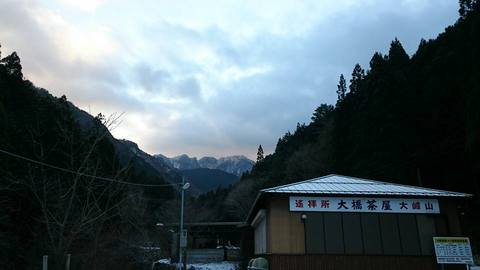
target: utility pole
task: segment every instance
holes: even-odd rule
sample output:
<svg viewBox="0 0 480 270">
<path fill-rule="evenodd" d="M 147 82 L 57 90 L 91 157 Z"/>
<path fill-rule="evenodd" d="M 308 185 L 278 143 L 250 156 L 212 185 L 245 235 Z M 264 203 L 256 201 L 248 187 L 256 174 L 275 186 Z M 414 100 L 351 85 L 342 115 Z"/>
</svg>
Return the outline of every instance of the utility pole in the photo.
<svg viewBox="0 0 480 270">
<path fill-rule="evenodd" d="M 67 254 L 67 257 L 65 266 L 65 270 L 70 270 L 71 254 Z"/>
<path fill-rule="evenodd" d="M 184 202 L 184 192 L 185 178 L 183 177 L 182 176 L 181 194 L 180 221 L 179 227 L 180 225 L 179 234 L 179 264 L 183 269 L 183 262 L 182 258 L 183 252 L 183 222 Z"/>
<path fill-rule="evenodd" d="M 42 266 L 42 270 L 48 270 L 48 255 L 44 255 L 43 257 Z"/>
<path fill-rule="evenodd" d="M 179 263 L 180 267 L 183 267 L 180 269 L 185 269 L 185 267 L 186 261 L 184 264 L 183 259 L 183 250 L 187 243 L 186 235 L 184 232 L 184 196 L 185 190 L 189 188 L 190 187 L 190 183 L 185 183 L 185 177 L 182 177 L 181 194 L 181 201 L 180 218 L 180 222 L 179 227 L 180 225 L 179 234 Z"/>
</svg>

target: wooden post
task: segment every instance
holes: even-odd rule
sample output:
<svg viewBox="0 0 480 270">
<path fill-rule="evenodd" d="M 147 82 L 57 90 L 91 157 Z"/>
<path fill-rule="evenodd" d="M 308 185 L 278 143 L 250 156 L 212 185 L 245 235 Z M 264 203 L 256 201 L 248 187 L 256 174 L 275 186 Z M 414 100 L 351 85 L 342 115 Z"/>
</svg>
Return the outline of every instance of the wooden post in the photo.
<svg viewBox="0 0 480 270">
<path fill-rule="evenodd" d="M 70 270 L 70 264 L 71 258 L 71 254 L 67 254 L 67 257 L 65 265 L 65 270 Z"/>
<path fill-rule="evenodd" d="M 42 270 L 48 270 L 48 255 L 44 255 L 43 257 Z"/>
</svg>

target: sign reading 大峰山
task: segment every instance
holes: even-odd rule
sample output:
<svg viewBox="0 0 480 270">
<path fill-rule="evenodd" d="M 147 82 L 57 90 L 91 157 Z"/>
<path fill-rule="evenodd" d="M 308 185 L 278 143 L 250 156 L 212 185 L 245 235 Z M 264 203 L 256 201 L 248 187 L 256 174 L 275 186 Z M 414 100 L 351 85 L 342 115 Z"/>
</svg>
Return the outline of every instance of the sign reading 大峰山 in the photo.
<svg viewBox="0 0 480 270">
<path fill-rule="evenodd" d="M 324 212 L 362 212 L 385 213 L 416 213 L 420 214 L 431 213 L 440 213 L 439 205 L 437 199 L 427 199 L 423 198 L 419 199 L 415 198 L 383 198 L 337 197 L 303 197 L 293 196 L 289 198 L 290 211 L 301 211 Z"/>
<path fill-rule="evenodd" d="M 465 237 L 433 237 L 433 239 L 437 261 L 437 263 L 442 264 L 473 264 L 472 252 L 470 247 L 469 238 Z"/>
</svg>

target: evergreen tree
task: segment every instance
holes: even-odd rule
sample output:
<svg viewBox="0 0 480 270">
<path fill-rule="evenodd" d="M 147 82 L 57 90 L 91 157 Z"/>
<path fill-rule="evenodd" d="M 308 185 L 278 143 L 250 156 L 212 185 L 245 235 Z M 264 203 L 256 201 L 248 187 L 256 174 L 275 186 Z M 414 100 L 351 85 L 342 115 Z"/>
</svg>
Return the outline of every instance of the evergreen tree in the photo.
<svg viewBox="0 0 480 270">
<path fill-rule="evenodd" d="M 398 64 L 402 65 L 408 62 L 409 58 L 408 54 L 407 54 L 402 45 L 400 41 L 396 38 L 391 42 L 390 50 L 389 48 L 388 60 L 393 64 Z"/>
<path fill-rule="evenodd" d="M 350 81 L 350 83 L 349 90 L 350 88 L 350 93 L 357 93 L 359 89 L 359 85 L 360 83 L 363 79 L 365 75 L 365 71 L 361 68 L 360 64 L 357 63 L 354 68 L 352 72 L 352 77 Z"/>
<path fill-rule="evenodd" d="M 375 52 L 371 59 L 369 63 L 370 67 L 370 68 L 369 72 L 373 72 L 378 70 L 379 69 L 384 65 L 386 61 L 384 56 L 380 53 L 379 52 Z"/>
<path fill-rule="evenodd" d="M 336 90 L 337 96 L 337 104 L 342 101 L 345 97 L 347 88 L 346 86 L 346 82 L 344 77 L 342 73 L 340 76 L 339 83 L 337 86 L 337 92 Z"/>
<path fill-rule="evenodd" d="M 256 162 L 258 163 L 263 161 L 264 159 L 264 152 L 262 147 L 261 144 L 260 144 L 258 148 L 257 154 L 257 158 Z"/>
<path fill-rule="evenodd" d="M 7 71 L 7 73 L 17 78 L 23 79 L 22 67 L 20 61 L 20 59 L 15 51 L 13 53 L 6 57 L 2 59 L 1 59 L 0 63 L 4 66 Z"/>
<path fill-rule="evenodd" d="M 334 108 L 332 105 L 325 104 L 321 104 L 314 112 L 311 118 L 311 119 L 313 123 L 324 122 L 328 119 L 329 115 L 333 112 Z"/>
</svg>

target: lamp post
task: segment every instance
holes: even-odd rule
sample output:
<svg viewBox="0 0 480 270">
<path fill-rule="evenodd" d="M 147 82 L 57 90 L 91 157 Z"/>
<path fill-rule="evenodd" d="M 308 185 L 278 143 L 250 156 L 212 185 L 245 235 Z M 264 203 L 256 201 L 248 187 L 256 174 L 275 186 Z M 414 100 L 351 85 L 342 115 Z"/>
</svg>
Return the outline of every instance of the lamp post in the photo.
<svg viewBox="0 0 480 270">
<path fill-rule="evenodd" d="M 302 213 L 300 219 L 301 217 L 302 224 L 303 222 L 304 234 L 304 254 L 307 254 L 307 239 L 306 226 L 306 222 L 307 218 L 308 218 L 306 213 Z"/>
<path fill-rule="evenodd" d="M 184 218 L 183 220 L 184 212 L 184 196 L 185 190 L 186 190 L 190 187 L 190 183 L 185 183 L 185 177 L 182 177 L 181 194 L 181 201 L 180 218 L 180 222 L 179 227 L 180 225 L 179 234 L 179 265 L 183 268 L 184 264 L 183 259 L 183 248 L 186 247 L 186 243 L 187 239 L 186 238 L 186 234 L 184 234 Z"/>
</svg>

